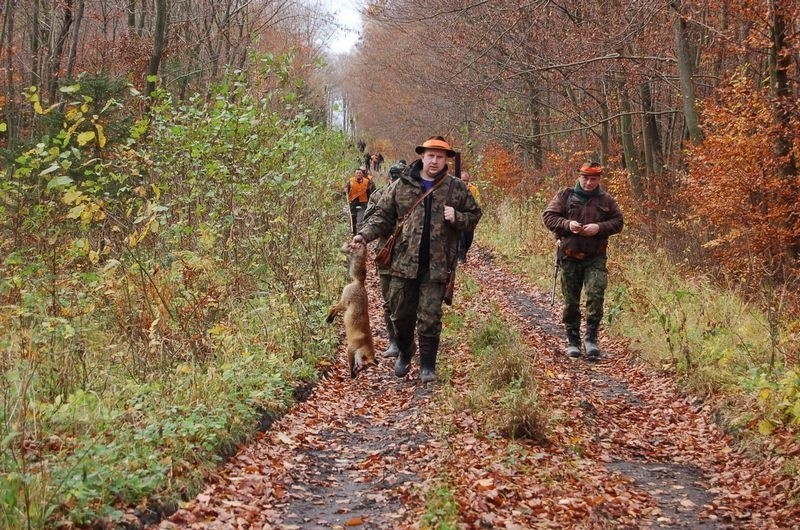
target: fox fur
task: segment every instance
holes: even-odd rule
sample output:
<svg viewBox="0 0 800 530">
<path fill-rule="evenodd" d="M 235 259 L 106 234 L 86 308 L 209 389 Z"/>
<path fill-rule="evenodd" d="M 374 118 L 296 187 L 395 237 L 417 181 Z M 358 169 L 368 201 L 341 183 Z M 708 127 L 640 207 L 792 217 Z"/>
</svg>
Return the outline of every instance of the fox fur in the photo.
<svg viewBox="0 0 800 530">
<path fill-rule="evenodd" d="M 342 312 L 345 327 L 349 368 L 351 377 L 355 377 L 362 370 L 371 364 L 377 364 L 368 311 L 368 296 L 365 284 L 367 272 L 366 260 L 367 246 L 363 244 L 356 244 L 346 241 L 341 250 L 348 258 L 348 271 L 352 281 L 344 287 L 339 302 L 330 308 L 326 319 L 327 323 L 332 323 L 337 313 Z"/>
</svg>

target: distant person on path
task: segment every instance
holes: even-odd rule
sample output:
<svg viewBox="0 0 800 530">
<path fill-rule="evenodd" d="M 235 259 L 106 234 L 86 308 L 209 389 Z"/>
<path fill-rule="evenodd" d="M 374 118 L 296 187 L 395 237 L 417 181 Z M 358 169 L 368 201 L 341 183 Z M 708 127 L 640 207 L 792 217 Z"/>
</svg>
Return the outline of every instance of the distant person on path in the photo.
<svg viewBox="0 0 800 530">
<path fill-rule="evenodd" d="M 363 168 L 359 168 L 355 172 L 354 176 L 350 178 L 346 186 L 346 191 L 348 203 L 350 208 L 352 233 L 356 234 L 361 223 L 365 212 L 369 197 L 374 190 L 374 185 L 371 180 L 366 176 Z"/>
<path fill-rule="evenodd" d="M 417 349 L 414 338 L 415 326 L 417 332 L 420 356 L 420 380 L 424 383 L 436 380 L 435 368 L 442 326 L 442 302 L 450 266 L 456 258 L 459 232 L 474 229 L 482 214 L 481 209 L 463 182 L 448 175 L 447 159 L 457 154 L 441 136 L 434 136 L 414 149 L 422 157 L 414 162 L 385 191 L 376 205 L 375 210 L 353 238 L 354 243 L 366 243 L 378 238 L 391 236 L 398 224 L 409 214 L 393 248 L 388 295 L 399 354 L 395 363 L 395 376 L 400 377 L 407 375 L 413 355 Z M 416 202 L 429 190 L 434 190 L 411 210 Z"/>
<path fill-rule="evenodd" d="M 459 256 L 458 258 L 460 263 L 466 263 L 467 253 L 472 244 L 474 237 L 474 230 L 470 230 L 461 232 L 459 247 Z M 480 207 L 480 197 L 478 189 L 475 185 L 471 183 L 471 175 L 466 171 L 461 171 L 461 179 L 467 186 L 467 187 Z"/>
<path fill-rule="evenodd" d="M 368 171 L 371 166 L 372 155 L 368 152 L 366 152 L 363 156 L 363 167 L 367 169 Z"/>
<path fill-rule="evenodd" d="M 391 318 L 391 310 L 389 292 L 390 281 L 391 279 L 390 268 L 381 266 L 376 264 L 376 268 L 380 281 L 381 290 L 383 301 L 382 305 L 387 333 L 389 341 L 389 347 L 380 354 L 384 357 L 394 358 L 398 356 L 400 351 L 397 342 L 396 334 L 394 328 Z M 375 210 L 378 202 L 389 186 L 385 186 L 371 193 L 363 219 L 366 223 Z M 375 247 L 376 253 L 384 246 L 388 237 L 381 236 L 378 239 Z M 391 181 L 390 184 L 400 178 L 401 172 L 397 171 L 393 173 L 390 169 L 389 176 Z"/>
<path fill-rule="evenodd" d="M 543 213 L 544 224 L 553 232 L 559 241 L 558 258 L 561 270 L 561 284 L 564 301 L 562 320 L 565 326 L 568 342 L 566 353 L 570 358 L 579 358 L 581 354 L 580 327 L 581 321 L 580 301 L 581 291 L 585 289 L 586 307 L 586 328 L 584 340 L 585 352 L 589 360 L 598 360 L 600 356 L 597 337 L 603 315 L 604 293 L 607 286 L 607 252 L 608 236 L 620 233 L 623 227 L 623 215 L 614 198 L 600 187 L 602 168 L 597 162 L 589 162 L 580 166 L 578 180 L 573 188 L 564 188 L 555 195 Z"/>
<path fill-rule="evenodd" d="M 385 160 L 381 152 L 380 154 L 380 151 L 377 155 L 376 164 L 376 171 L 380 172 L 381 171 L 384 160 Z"/>
</svg>

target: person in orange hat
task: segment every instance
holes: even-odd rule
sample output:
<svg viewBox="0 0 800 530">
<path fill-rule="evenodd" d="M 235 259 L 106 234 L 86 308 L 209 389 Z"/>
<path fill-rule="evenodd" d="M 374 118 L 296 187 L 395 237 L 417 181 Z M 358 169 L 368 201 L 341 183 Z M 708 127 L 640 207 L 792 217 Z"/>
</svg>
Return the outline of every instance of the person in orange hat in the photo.
<svg viewBox="0 0 800 530">
<path fill-rule="evenodd" d="M 586 298 L 586 329 L 584 339 L 584 347 L 587 358 L 594 361 L 601 357 L 597 336 L 603 315 L 604 293 L 607 286 L 607 246 L 609 236 L 620 233 L 624 225 L 623 215 L 614 198 L 600 187 L 603 168 L 597 162 L 586 162 L 578 170 L 579 176 L 574 187 L 562 189 L 554 196 L 543 213 L 544 224 L 554 233 L 559 242 L 557 259 L 562 272 L 561 285 L 564 302 L 562 318 L 566 331 L 568 343 L 566 353 L 571 358 L 579 358 L 581 354 L 580 328 L 581 322 L 580 299 L 583 290 Z"/>
<path fill-rule="evenodd" d="M 417 349 L 414 336 L 416 331 L 420 356 L 420 380 L 425 383 L 437 380 L 435 371 L 442 326 L 442 306 L 447 278 L 456 260 L 460 232 L 473 230 L 482 216 L 480 208 L 464 182 L 448 174 L 447 160 L 457 154 L 442 136 L 433 136 L 414 149 L 421 157 L 407 166 L 396 180 L 388 186 L 352 241 L 362 244 L 397 233 L 388 272 L 390 276 L 387 293 L 397 348 L 397 357 L 394 368 L 396 377 L 405 377 L 409 372 L 412 358 Z"/>
</svg>

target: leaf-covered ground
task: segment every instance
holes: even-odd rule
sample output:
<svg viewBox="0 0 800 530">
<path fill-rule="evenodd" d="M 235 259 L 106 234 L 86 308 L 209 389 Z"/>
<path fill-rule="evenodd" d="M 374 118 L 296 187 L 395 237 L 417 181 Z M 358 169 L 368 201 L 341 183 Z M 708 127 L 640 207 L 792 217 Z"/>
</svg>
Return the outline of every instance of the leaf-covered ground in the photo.
<svg viewBox="0 0 800 530">
<path fill-rule="evenodd" d="M 416 366 L 407 378 L 395 379 L 391 360 L 350 379 L 343 356 L 307 400 L 297 405 L 258 439 L 242 449 L 210 478 L 205 491 L 159 525 L 163 528 L 419 528 L 428 490 L 448 483 L 459 506 L 459 518 L 465 528 L 800 528 L 798 481 L 786 463 L 800 452 L 797 444 L 776 435 L 772 458 L 751 459 L 715 426 L 710 405 L 680 394 L 674 381 L 643 366 L 621 345 L 602 338 L 605 357 L 597 364 L 568 360 L 563 354 L 563 337 L 557 314 L 546 295 L 494 263 L 489 254 L 478 249 L 461 271 L 481 284 L 480 296 L 456 300 L 455 312 L 467 309 L 486 315 L 498 309 L 522 330 L 527 349 L 533 350 L 541 400 L 548 413 L 549 428 L 544 442 L 510 441 L 486 431 L 481 420 L 462 408 L 450 406 L 443 385 L 419 385 Z M 470 384 L 469 376 L 475 365 L 465 340 L 445 340 L 441 354 L 452 371 L 450 381 L 454 393 Z M 377 280 L 370 275 L 371 315 L 379 349 L 385 347 Z"/>
</svg>

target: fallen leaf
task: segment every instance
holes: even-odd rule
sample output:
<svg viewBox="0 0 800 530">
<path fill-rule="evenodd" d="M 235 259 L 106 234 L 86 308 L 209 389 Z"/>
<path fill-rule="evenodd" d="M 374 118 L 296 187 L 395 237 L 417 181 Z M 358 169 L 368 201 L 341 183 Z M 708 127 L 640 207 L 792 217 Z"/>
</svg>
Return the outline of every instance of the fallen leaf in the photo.
<svg viewBox="0 0 800 530">
<path fill-rule="evenodd" d="M 279 433 L 276 433 L 277 438 L 282 442 L 287 445 L 294 445 L 294 443 L 289 436 L 282 432 L 277 432 Z"/>
</svg>

